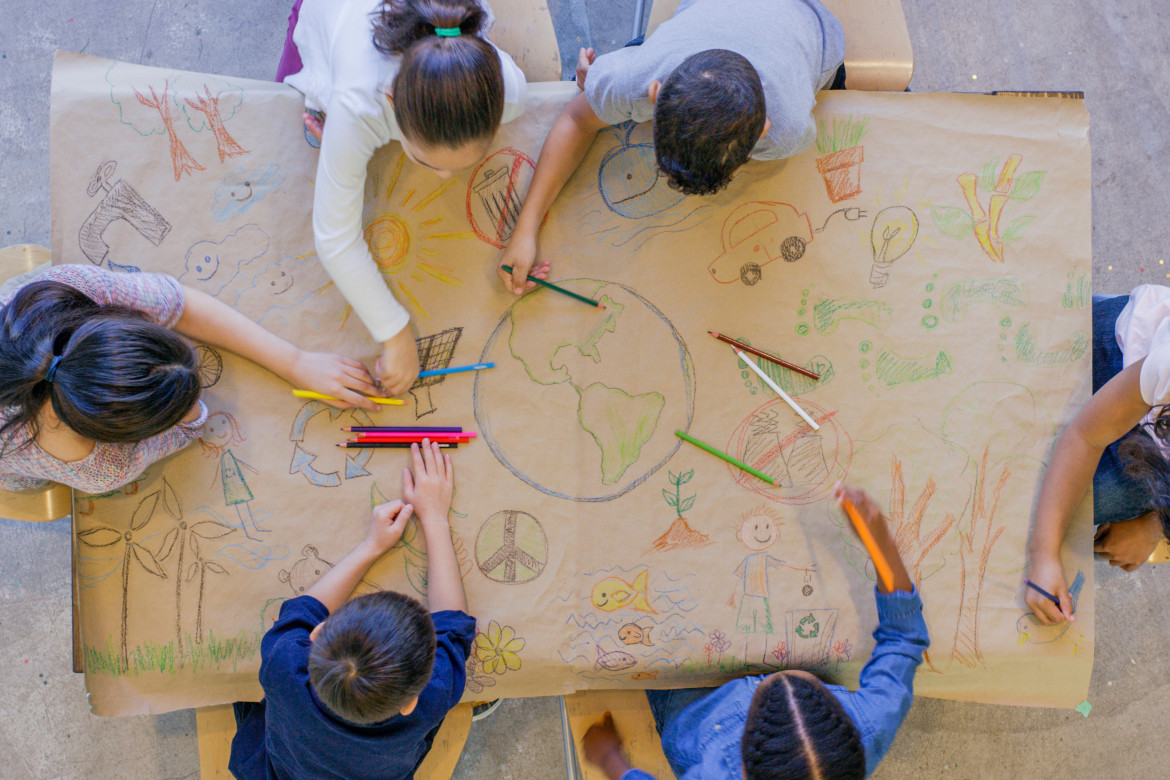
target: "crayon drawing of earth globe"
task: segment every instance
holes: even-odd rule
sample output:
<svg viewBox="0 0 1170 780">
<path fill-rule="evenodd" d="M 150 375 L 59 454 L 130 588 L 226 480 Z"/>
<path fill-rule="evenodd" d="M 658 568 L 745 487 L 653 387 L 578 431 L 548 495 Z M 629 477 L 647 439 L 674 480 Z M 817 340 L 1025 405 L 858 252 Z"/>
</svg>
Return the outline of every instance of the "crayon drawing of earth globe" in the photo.
<svg viewBox="0 0 1170 780">
<path fill-rule="evenodd" d="M 629 287 L 610 281 L 576 279 L 558 283 L 565 288 L 602 303 L 604 309 L 591 307 L 554 291 L 540 288 L 520 298 L 504 315 L 486 342 L 480 362 L 495 362 L 495 369 L 477 373 L 474 389 L 474 409 L 479 430 L 495 457 L 516 476 L 546 494 L 574 501 L 594 502 L 615 499 L 642 483 L 666 463 L 680 445 L 675 430 L 688 430 L 692 420 L 695 380 L 691 358 L 683 339 L 663 313 Z"/>
</svg>

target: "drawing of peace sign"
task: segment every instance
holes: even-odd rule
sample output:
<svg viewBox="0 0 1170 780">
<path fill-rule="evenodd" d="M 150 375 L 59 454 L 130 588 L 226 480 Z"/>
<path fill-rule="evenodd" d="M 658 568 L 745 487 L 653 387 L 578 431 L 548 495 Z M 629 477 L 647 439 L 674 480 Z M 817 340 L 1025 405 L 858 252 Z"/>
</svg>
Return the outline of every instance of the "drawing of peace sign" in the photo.
<svg viewBox="0 0 1170 780">
<path fill-rule="evenodd" d="M 543 572 L 548 560 L 548 542 L 541 525 L 531 514 L 517 510 L 504 510 L 491 515 L 481 527 L 475 543 L 475 554 L 478 567 L 485 576 L 495 581 L 507 584 L 522 584 L 534 580 Z"/>
</svg>

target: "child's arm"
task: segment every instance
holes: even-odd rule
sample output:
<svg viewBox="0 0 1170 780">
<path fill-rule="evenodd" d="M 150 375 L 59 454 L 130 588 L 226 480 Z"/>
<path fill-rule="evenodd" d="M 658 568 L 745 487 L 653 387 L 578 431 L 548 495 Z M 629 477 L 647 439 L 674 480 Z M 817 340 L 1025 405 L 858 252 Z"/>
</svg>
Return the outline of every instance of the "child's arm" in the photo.
<svg viewBox="0 0 1170 780">
<path fill-rule="evenodd" d="M 185 302 L 182 314 L 175 327 L 178 332 L 191 338 L 225 348 L 266 368 L 295 386 L 339 398 L 342 402 L 325 402 L 340 407 L 357 406 L 376 411 L 379 406 L 361 395 L 380 396 L 367 371 L 358 361 L 330 353 L 311 353 L 300 349 L 272 333 L 214 297 L 188 287 L 183 287 Z"/>
<path fill-rule="evenodd" d="M 1028 550 L 1027 579 L 1056 596 L 1061 602 L 1060 610 L 1048 599 L 1030 588 L 1026 589 L 1025 601 L 1042 623 L 1051 624 L 1073 619 L 1072 604 L 1060 558 L 1060 548 L 1073 514 L 1091 483 L 1097 465 L 1106 447 L 1123 436 L 1149 412 L 1150 406 L 1141 397 L 1140 374 L 1144 358 L 1122 370 L 1096 392 L 1057 439 L 1040 488 Z"/>
<path fill-rule="evenodd" d="M 309 589 L 304 594 L 319 600 L 331 614 L 343 604 L 373 563 L 398 542 L 414 507 L 399 500 L 377 506 L 372 510 L 369 531 L 367 535 L 356 547 Z"/>
<path fill-rule="evenodd" d="M 651 776 L 639 770 L 633 769 L 622 752 L 623 742 L 615 727 L 611 713 L 606 711 L 601 721 L 590 726 L 582 740 L 582 744 L 586 759 L 601 768 L 609 780 L 652 780 Z"/>
<path fill-rule="evenodd" d="M 432 612 L 450 610 L 467 611 L 467 604 L 457 557 L 453 545 L 448 517 L 453 489 L 453 466 L 449 455 L 445 454 L 438 446 L 424 439 L 422 447 L 417 444 L 412 445 L 413 475 L 410 469 L 403 469 L 403 496 L 413 505 L 426 542 L 427 556 L 427 592 L 428 606 Z"/>
<path fill-rule="evenodd" d="M 533 269 L 537 253 L 537 236 L 544 217 L 566 183 L 586 155 L 595 138 L 597 132 L 607 125 L 593 112 L 583 93 L 575 96 L 557 118 L 542 148 L 528 193 L 524 201 L 508 246 L 501 258 L 498 274 L 508 289 L 517 294 L 534 285 L 525 278 Z M 545 262 L 532 275 L 543 278 L 547 275 L 549 263 Z M 514 270 L 510 275 L 502 269 L 502 265 L 510 265 Z"/>
<path fill-rule="evenodd" d="M 879 549 L 891 568 L 894 576 L 893 591 L 912 592 L 915 586 L 904 565 L 896 544 L 888 529 L 888 523 L 874 501 L 863 491 L 845 486 L 839 482 L 833 493 L 839 505 L 843 505 L 845 499 L 852 503 L 868 527 Z M 889 593 L 884 584 L 879 577 L 878 588 L 881 593 Z"/>
</svg>

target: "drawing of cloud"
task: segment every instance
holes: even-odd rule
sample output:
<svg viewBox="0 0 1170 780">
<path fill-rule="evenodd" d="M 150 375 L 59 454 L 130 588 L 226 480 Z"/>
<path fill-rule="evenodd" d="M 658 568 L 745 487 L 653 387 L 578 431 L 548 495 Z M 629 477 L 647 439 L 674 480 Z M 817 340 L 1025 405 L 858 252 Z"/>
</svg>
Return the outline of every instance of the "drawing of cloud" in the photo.
<svg viewBox="0 0 1170 780">
<path fill-rule="evenodd" d="M 284 182 L 286 172 L 277 164 L 271 163 L 250 168 L 237 167 L 225 176 L 224 180 L 217 186 L 211 211 L 213 218 L 218 222 L 223 222 L 242 214 Z"/>
<path fill-rule="evenodd" d="M 244 266 L 268 252 L 269 236 L 254 224 L 248 224 L 227 236 L 221 241 L 200 241 L 190 247 L 185 258 L 185 271 L 178 279 L 184 283 L 212 295 L 218 295 L 234 280 Z"/>
</svg>

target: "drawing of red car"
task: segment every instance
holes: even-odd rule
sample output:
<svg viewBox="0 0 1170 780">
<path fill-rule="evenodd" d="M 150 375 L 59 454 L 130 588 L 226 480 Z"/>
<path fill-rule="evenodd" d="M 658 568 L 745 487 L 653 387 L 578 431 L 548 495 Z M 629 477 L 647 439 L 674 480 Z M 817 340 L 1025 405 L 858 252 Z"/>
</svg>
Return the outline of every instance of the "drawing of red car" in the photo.
<svg viewBox="0 0 1170 780">
<path fill-rule="evenodd" d="M 750 201 L 736 208 L 724 222 L 722 236 L 723 252 L 708 265 L 712 276 L 721 285 L 739 281 L 748 286 L 756 284 L 762 276 L 762 267 L 778 259 L 793 263 L 803 256 L 807 246 L 814 238 L 807 214 L 801 213 L 790 204 L 778 202 Z"/>
</svg>

